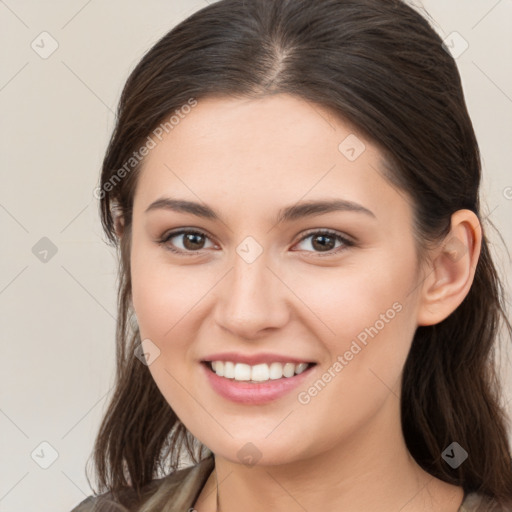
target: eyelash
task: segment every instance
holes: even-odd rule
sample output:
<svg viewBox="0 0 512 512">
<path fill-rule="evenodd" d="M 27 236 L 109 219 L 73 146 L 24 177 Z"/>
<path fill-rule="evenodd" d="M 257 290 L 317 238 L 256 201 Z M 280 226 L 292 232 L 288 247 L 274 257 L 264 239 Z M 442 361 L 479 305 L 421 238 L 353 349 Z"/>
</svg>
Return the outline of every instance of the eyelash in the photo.
<svg viewBox="0 0 512 512">
<path fill-rule="evenodd" d="M 325 252 L 307 251 L 305 252 L 312 252 L 320 257 L 337 255 L 339 253 L 355 245 L 355 243 L 337 232 L 329 229 L 322 230 L 315 230 L 307 232 L 296 244 L 298 244 L 302 242 L 313 235 L 328 235 L 343 243 L 343 245 L 337 248 Z M 164 234 L 157 242 L 160 245 L 165 246 L 166 249 L 176 254 L 184 256 L 196 256 L 201 254 L 203 250 L 193 251 L 184 251 L 173 247 L 168 243 L 171 239 L 180 235 L 189 234 L 194 234 L 210 238 L 207 234 L 199 230 L 191 229 L 184 229 Z"/>
</svg>

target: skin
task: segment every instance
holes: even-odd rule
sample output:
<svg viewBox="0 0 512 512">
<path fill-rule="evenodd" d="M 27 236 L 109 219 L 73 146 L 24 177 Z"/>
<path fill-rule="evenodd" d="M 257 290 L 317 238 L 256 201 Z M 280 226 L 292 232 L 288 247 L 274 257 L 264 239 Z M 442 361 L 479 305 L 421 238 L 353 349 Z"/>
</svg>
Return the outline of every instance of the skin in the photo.
<svg viewBox="0 0 512 512">
<path fill-rule="evenodd" d="M 417 326 L 439 323 L 461 303 L 472 284 L 481 241 L 478 219 L 471 211 L 461 210 L 452 215 L 452 230 L 445 243 L 431 249 L 426 263 L 419 265 L 412 228 L 412 201 L 388 182 L 380 172 L 381 152 L 355 129 L 323 108 L 292 96 L 278 95 L 259 99 L 207 98 L 200 102 L 146 157 L 134 197 L 131 260 L 133 303 L 143 341 L 148 338 L 161 352 L 148 367 L 162 394 L 190 432 L 214 452 L 222 512 L 247 511 L 379 510 L 383 512 L 458 511 L 464 492 L 424 472 L 410 456 L 401 432 L 399 404 L 401 373 Z M 220 350 L 250 354 L 265 352 L 291 355 L 318 363 L 303 385 L 274 402 L 262 405 L 235 404 L 218 395 L 209 385 L 199 361 Z M 297 394 L 307 389 L 348 350 L 358 334 L 374 324 L 396 302 L 402 308 L 307 405 L 299 403 Z M 278 209 L 303 201 L 339 198 L 357 203 L 372 211 L 374 216 L 354 211 L 337 211 L 275 224 Z M 209 205 L 223 220 L 213 220 L 167 209 L 146 210 L 150 204 L 166 195 Z M 215 470 L 194 505 L 198 512 L 216 511 Z M 331 229 L 355 242 L 351 247 L 333 239 L 329 256 L 314 243 L 322 230 Z M 364 142 L 366 149 L 352 162 L 337 147 L 351 133 Z M 264 252 L 249 264 L 235 250 L 248 235 L 255 239 Z M 161 245 L 157 241 L 176 228 L 196 228 L 207 235 L 190 245 L 182 234 Z M 237 454 L 248 442 L 255 444 L 261 456 L 256 465 L 244 465 Z M 191 256 L 174 254 L 167 248 L 171 245 L 187 253 L 199 252 Z M 300 239 L 313 228 L 317 235 Z"/>
</svg>

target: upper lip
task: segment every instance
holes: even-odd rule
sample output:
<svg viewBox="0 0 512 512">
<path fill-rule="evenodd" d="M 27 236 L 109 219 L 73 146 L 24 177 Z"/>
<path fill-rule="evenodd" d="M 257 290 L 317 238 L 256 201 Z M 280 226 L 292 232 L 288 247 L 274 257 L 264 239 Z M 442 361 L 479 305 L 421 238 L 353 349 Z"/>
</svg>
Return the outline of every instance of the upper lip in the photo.
<svg viewBox="0 0 512 512">
<path fill-rule="evenodd" d="M 252 366 L 263 363 L 269 364 L 275 362 L 286 363 L 290 362 L 295 364 L 306 363 L 312 363 L 313 361 L 294 357 L 286 355 L 267 353 L 252 354 L 252 355 L 230 352 L 223 352 L 210 355 L 202 359 L 204 361 L 230 361 L 236 363 L 243 363 Z"/>
</svg>

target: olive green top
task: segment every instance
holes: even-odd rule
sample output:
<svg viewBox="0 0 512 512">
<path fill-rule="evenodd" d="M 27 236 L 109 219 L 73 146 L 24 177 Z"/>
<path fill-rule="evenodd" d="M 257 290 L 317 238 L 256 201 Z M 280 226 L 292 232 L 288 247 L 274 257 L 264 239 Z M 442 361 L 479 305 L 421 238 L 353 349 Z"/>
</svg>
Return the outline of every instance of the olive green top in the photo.
<svg viewBox="0 0 512 512">
<path fill-rule="evenodd" d="M 135 508 L 126 508 L 109 498 L 109 493 L 105 493 L 98 496 L 90 496 L 74 508 L 71 512 L 192 512 L 195 503 L 214 466 L 214 457 L 210 455 L 197 464 L 174 472 L 163 478 L 152 480 L 148 485 L 144 487 L 142 504 Z M 491 499 L 476 493 L 465 494 L 465 498 L 458 512 L 512 512 L 512 508 L 506 509 L 497 506 Z M 134 492 L 128 488 L 125 494 L 127 507 L 134 503 Z"/>
</svg>

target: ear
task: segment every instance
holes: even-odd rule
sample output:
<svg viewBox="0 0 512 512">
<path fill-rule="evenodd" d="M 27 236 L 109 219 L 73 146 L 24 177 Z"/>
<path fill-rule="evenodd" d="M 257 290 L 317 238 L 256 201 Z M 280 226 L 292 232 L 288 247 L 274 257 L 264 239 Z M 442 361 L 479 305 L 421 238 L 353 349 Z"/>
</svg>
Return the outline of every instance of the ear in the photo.
<svg viewBox="0 0 512 512">
<path fill-rule="evenodd" d="M 433 250 L 430 260 L 431 262 L 421 288 L 418 309 L 417 323 L 424 326 L 437 324 L 449 316 L 462 302 L 468 293 L 473 282 L 475 271 L 480 253 L 482 236 L 481 225 L 475 213 L 464 209 L 454 213 L 451 218 L 451 229 L 440 246 Z"/>
<path fill-rule="evenodd" d="M 120 207 L 114 204 L 111 209 L 111 213 L 113 220 L 115 232 L 118 239 L 122 238 L 124 231 L 124 216 Z"/>
</svg>

